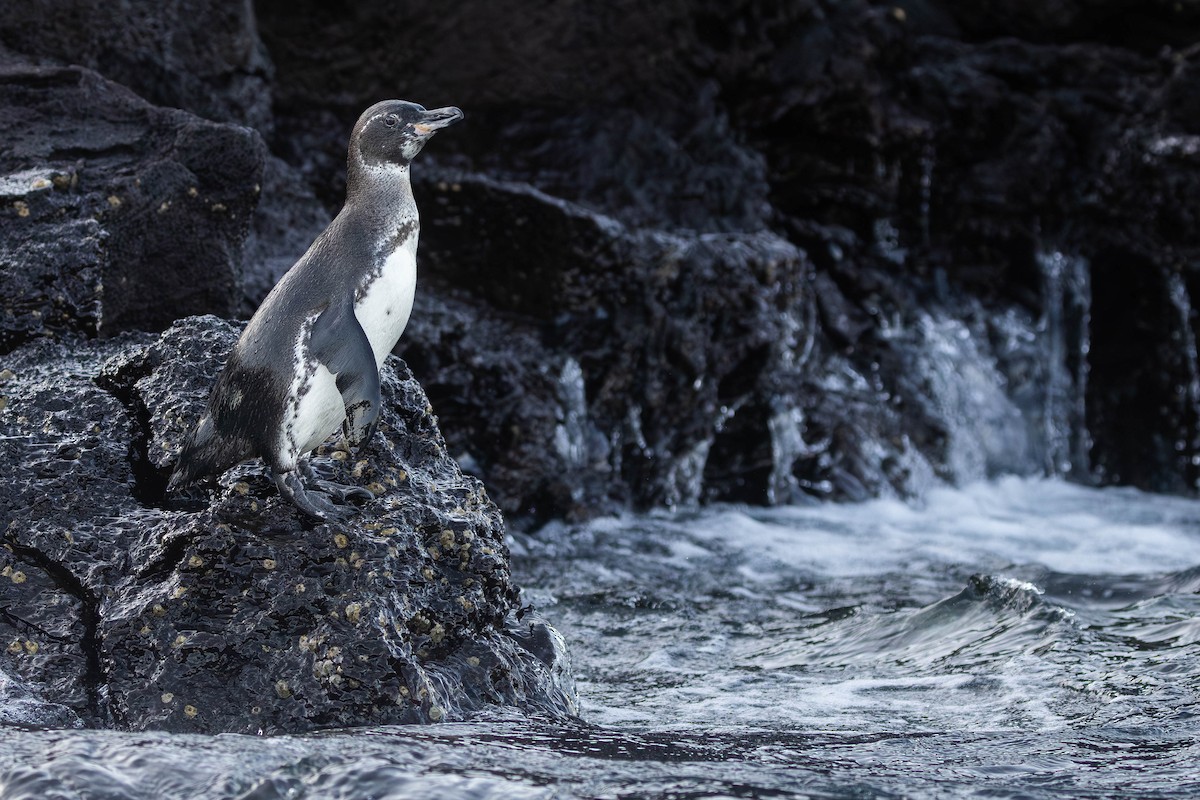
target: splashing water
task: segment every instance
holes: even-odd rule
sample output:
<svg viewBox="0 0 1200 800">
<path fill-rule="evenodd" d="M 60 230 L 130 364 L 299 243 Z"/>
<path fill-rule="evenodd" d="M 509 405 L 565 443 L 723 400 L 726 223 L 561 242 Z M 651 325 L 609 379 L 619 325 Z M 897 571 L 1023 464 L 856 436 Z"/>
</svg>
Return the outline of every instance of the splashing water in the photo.
<svg viewBox="0 0 1200 800">
<path fill-rule="evenodd" d="M 567 358 L 563 366 L 558 381 L 558 391 L 561 408 L 561 420 L 556 427 L 554 443 L 557 451 L 569 468 L 579 469 L 588 465 L 587 430 L 588 424 L 584 377 L 580 364 L 574 358 Z"/>
<path fill-rule="evenodd" d="M 1007 382 L 987 344 L 962 321 L 944 314 L 918 312 L 912 324 L 891 324 L 884 333 L 907 363 L 904 394 L 923 409 L 928 418 L 944 426 L 947 439 L 944 456 L 944 477 L 958 485 L 1005 473 L 1023 474 L 1031 471 L 1030 436 L 1021 411 L 1009 396 Z"/>
<path fill-rule="evenodd" d="M 1086 429 L 1086 394 L 1088 375 L 1087 357 L 1090 350 L 1090 316 L 1091 300 L 1090 267 L 1084 258 L 1054 252 L 1037 254 L 1037 262 L 1041 270 L 1043 313 L 1038 325 L 1038 341 L 1043 352 L 1044 396 L 1039 415 L 1042 421 L 1041 440 L 1045 450 L 1044 460 L 1046 473 L 1083 479 L 1087 476 L 1090 441 Z"/>
<path fill-rule="evenodd" d="M 1200 359 L 1195 333 L 1192 327 L 1192 319 L 1195 315 L 1184 279 L 1179 273 L 1173 273 L 1168 279 L 1168 296 L 1178 316 L 1177 329 L 1182 340 L 1180 349 L 1182 353 L 1188 378 L 1179 390 L 1187 409 L 1187 416 L 1190 429 L 1176 445 L 1177 452 L 1190 454 L 1191 473 L 1190 484 L 1193 489 L 1200 489 Z"/>
<path fill-rule="evenodd" d="M 8 728 L 0 738 L 0 798 L 169 798 L 634 797 L 1193 797 L 1200 781 L 1200 502 L 1118 489 L 1089 489 L 1052 480 L 1009 478 L 930 492 L 920 510 L 895 500 L 773 509 L 722 507 L 681 514 L 633 515 L 513 535 L 514 567 L 530 601 L 561 629 L 572 652 L 585 721 L 565 724 L 498 713 L 458 724 L 364 729 L 268 738 Z"/>
</svg>

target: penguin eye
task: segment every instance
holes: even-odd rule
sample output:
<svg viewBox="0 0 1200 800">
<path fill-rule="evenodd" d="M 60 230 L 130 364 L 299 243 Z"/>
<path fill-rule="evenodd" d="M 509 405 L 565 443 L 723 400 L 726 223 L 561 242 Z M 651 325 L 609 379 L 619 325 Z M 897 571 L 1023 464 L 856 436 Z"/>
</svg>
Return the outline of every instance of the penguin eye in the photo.
<svg viewBox="0 0 1200 800">
<path fill-rule="evenodd" d="M 399 117 L 395 114 L 387 114 L 384 118 L 384 124 L 389 128 L 394 128 L 399 122 Z"/>
</svg>

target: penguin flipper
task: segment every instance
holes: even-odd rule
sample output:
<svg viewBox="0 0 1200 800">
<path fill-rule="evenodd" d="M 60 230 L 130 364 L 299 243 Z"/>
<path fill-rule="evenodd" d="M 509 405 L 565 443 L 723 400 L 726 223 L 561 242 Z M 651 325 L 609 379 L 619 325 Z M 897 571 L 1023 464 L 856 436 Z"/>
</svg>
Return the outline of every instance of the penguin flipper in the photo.
<svg viewBox="0 0 1200 800">
<path fill-rule="evenodd" d="M 346 418 L 343 427 L 349 443 L 356 448 L 368 440 L 375 430 L 381 405 L 380 380 L 373 350 L 367 337 L 354 313 L 351 301 L 329 306 L 316 320 L 312 329 L 310 343 L 311 352 L 330 372 L 336 375 L 336 384 L 345 406 Z"/>
</svg>

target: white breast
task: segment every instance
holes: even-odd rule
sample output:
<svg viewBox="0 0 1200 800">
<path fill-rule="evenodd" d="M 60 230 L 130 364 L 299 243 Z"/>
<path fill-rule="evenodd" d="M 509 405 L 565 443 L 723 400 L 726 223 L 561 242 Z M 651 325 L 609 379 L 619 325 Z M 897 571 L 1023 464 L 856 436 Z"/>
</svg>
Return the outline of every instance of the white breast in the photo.
<svg viewBox="0 0 1200 800">
<path fill-rule="evenodd" d="M 299 456 L 312 450 L 339 429 L 345 417 L 345 408 L 333 374 L 310 355 L 307 344 L 312 325 L 316 318 L 315 314 L 302 327 L 294 348 L 293 358 L 299 363 L 306 363 L 307 369 L 298 369 L 288 395 L 284 419 L 284 435 L 280 442 L 279 463 L 285 468 L 295 464 Z M 378 369 L 400 337 L 410 316 L 414 298 L 416 281 L 415 255 L 418 238 L 414 235 L 389 255 L 363 286 L 356 301 L 355 314 L 369 340 Z"/>
<path fill-rule="evenodd" d="M 299 456 L 314 449 L 339 428 L 345 416 L 344 405 L 336 385 L 336 378 L 325 366 L 316 362 L 309 352 L 307 343 L 311 329 L 317 315 L 313 315 L 302 326 L 294 346 L 293 357 L 297 365 L 292 384 L 289 388 L 283 420 L 283 435 L 279 442 L 278 462 L 282 468 L 287 469 L 295 466 Z"/>
<path fill-rule="evenodd" d="M 410 316 L 415 294 L 417 236 L 412 235 L 386 258 L 377 274 L 373 274 L 358 298 L 355 307 L 355 314 L 368 338 L 375 356 L 377 367 L 381 365 L 401 336 Z"/>
</svg>

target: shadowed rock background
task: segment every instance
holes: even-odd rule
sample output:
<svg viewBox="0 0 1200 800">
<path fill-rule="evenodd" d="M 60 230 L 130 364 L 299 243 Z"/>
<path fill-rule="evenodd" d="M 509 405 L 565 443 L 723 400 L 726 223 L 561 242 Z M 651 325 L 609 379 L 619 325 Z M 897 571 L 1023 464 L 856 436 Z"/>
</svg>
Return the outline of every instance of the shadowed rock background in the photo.
<svg viewBox="0 0 1200 800">
<path fill-rule="evenodd" d="M 346 134 L 361 109 L 385 96 L 464 107 L 469 121 L 431 146 L 415 170 L 424 223 L 418 308 L 401 348 L 434 402 L 454 454 L 484 478 L 504 510 L 537 520 L 622 507 L 726 499 L 756 502 L 917 492 L 930 475 L 963 481 L 1001 470 L 1043 470 L 1170 491 L 1195 491 L 1200 443 L 1193 307 L 1200 156 L 1196 2 L 977 2 L 613 3 L 591 8 L 534 3 L 464 3 L 436 11 L 414 3 L 117 4 L 61 0 L 11 5 L 0 18 L 6 57 L 4 170 L 84 182 L 40 194 L 7 179 L 5 229 L 6 348 L 40 332 L 157 329 L 190 312 L 247 313 L 341 203 Z M 967 349 L 998 370 L 1002 391 L 1034 430 L 1019 432 L 1002 418 L 971 434 L 982 450 L 955 464 L 956 402 L 912 365 L 908 345 L 962 324 Z M 173 147 L 120 132 L 118 90 L 89 69 L 145 98 L 143 114 L 202 130 Z M 28 95 L 69 78 L 87 87 L 56 92 L 64 117 L 56 119 Z M 152 196 L 107 210 L 122 178 L 145 190 L 150 163 Z M 43 213 L 67 227 L 48 244 Z M 170 183 L 185 168 L 197 178 Z"/>
<path fill-rule="evenodd" d="M 466 121 L 436 138 L 412 169 L 423 221 L 417 305 L 399 350 L 428 395 L 452 457 L 482 480 L 503 512 L 528 524 L 625 508 L 725 500 L 766 503 L 918 494 L 932 482 L 1036 472 L 1192 494 L 1200 481 L 1200 377 L 1195 304 L 1200 278 L 1200 2 L 849 0 L 569 4 L 466 1 L 446 8 L 403 2 L 123 3 L 51 0 L 5 5 L 0 20 L 0 352 L 18 351 L 33 340 L 155 332 L 188 315 L 246 316 L 337 210 L 342 198 L 346 136 L 361 109 L 389 96 L 464 108 Z M 140 502 L 159 503 L 165 464 L 140 463 Z"/>
</svg>

